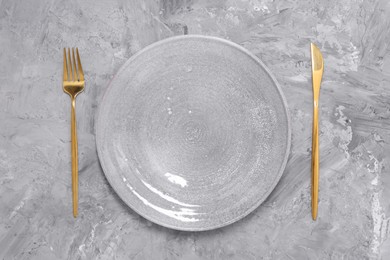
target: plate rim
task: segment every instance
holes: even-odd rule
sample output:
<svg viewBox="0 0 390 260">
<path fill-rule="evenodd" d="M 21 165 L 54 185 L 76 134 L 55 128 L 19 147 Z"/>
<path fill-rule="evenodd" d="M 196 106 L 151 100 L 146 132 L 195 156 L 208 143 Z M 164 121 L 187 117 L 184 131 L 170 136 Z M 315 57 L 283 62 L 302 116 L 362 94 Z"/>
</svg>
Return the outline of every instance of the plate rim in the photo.
<svg viewBox="0 0 390 260">
<path fill-rule="evenodd" d="M 279 83 L 269 68 L 254 54 L 242 46 L 234 42 L 219 37 L 213 36 L 194 34 L 186 35 L 174 36 L 159 40 L 146 46 L 131 56 L 120 68 L 109 82 L 99 103 L 95 119 L 95 141 L 98 158 L 99 163 L 108 182 L 119 198 L 132 210 L 145 219 L 163 227 L 181 231 L 207 231 L 225 227 L 241 220 L 250 214 L 265 202 L 280 181 L 285 170 L 290 153 L 291 145 L 291 123 L 290 114 L 287 102 Z M 255 204 L 237 217 L 231 219 L 220 224 L 212 225 L 205 227 L 182 227 L 175 225 L 166 223 L 150 216 L 141 213 L 134 207 L 124 199 L 118 190 L 113 184 L 113 181 L 107 175 L 108 170 L 104 163 L 103 157 L 103 153 L 99 139 L 102 122 L 102 105 L 112 87 L 112 83 L 121 72 L 139 56 L 153 48 L 166 43 L 183 40 L 184 39 L 202 39 L 216 41 L 230 46 L 239 50 L 247 55 L 262 67 L 273 82 L 282 101 L 286 115 L 287 127 L 287 144 L 284 158 L 273 182 L 270 186 L 271 187 L 264 195 L 262 200 L 258 200 Z"/>
</svg>

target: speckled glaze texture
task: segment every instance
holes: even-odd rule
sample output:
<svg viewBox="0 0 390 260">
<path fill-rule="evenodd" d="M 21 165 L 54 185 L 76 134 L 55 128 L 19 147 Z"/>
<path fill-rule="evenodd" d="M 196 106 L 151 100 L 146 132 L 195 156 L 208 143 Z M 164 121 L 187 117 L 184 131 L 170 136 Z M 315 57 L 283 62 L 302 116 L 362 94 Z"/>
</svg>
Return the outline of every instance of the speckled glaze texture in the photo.
<svg viewBox="0 0 390 260">
<path fill-rule="evenodd" d="M 152 44 L 132 57 L 120 70 L 111 83 L 100 105 L 96 139 L 100 161 L 107 178 L 120 197 L 134 210 L 151 221 L 170 228 L 195 231 L 208 230 L 227 225 L 247 215 L 264 201 L 276 185 L 284 170 L 290 149 L 290 126 L 284 97 L 274 78 L 258 59 L 240 46 L 220 38 L 188 35 L 174 37 Z"/>
<path fill-rule="evenodd" d="M 390 89 L 390 2 L 386 0 L 273 1 L 267 0 L 229 1 L 213 0 L 175 1 L 33 0 L 0 0 L 0 259 L 158 259 L 375 259 L 390 260 Z M 277 186 L 264 203 L 245 218 L 229 226 L 206 232 L 184 232 L 171 230 L 147 221 L 128 207 L 110 187 L 99 164 L 95 143 L 95 119 L 100 101 L 112 78 L 130 57 L 149 44 L 184 32 L 222 37 L 243 46 L 261 59 L 274 74 L 286 97 L 290 112 L 292 131 L 291 153 L 284 173 Z M 87 83 L 85 91 L 77 99 L 80 179 L 80 216 L 75 220 L 72 215 L 70 147 L 70 99 L 62 90 L 62 47 L 79 46 Z M 320 153 L 321 159 L 319 205 L 319 219 L 313 223 L 310 214 L 310 178 L 312 99 L 310 56 L 310 42 L 316 43 L 323 52 L 325 67 L 320 97 Z"/>
</svg>

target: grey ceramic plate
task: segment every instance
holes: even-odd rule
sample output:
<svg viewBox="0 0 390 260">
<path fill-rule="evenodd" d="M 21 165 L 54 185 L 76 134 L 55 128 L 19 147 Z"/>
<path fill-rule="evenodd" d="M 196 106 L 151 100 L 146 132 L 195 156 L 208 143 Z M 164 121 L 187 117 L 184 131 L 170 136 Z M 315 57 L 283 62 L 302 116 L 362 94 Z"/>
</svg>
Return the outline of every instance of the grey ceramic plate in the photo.
<svg viewBox="0 0 390 260">
<path fill-rule="evenodd" d="M 290 147 L 290 125 L 285 100 L 275 79 L 260 60 L 238 45 L 222 39 L 202 36 L 181 36 L 167 39 L 150 45 L 129 59 L 116 75 L 106 93 L 100 106 L 97 127 L 97 147 L 101 165 L 110 184 L 126 204 L 148 220 L 173 229 L 197 231 L 214 229 L 235 222 L 248 214 L 260 205 L 275 187 L 285 167 Z"/>
</svg>

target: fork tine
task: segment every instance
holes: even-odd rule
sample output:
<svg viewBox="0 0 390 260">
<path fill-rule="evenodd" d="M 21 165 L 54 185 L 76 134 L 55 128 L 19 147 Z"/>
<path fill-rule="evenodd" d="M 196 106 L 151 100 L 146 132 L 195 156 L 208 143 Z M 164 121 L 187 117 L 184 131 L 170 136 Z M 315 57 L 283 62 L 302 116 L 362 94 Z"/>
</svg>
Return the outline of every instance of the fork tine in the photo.
<svg viewBox="0 0 390 260">
<path fill-rule="evenodd" d="M 68 79 L 68 72 L 67 65 L 66 52 L 66 48 L 64 48 L 64 55 L 63 70 L 63 81 L 67 81 Z"/>
<path fill-rule="evenodd" d="M 68 48 L 68 55 L 69 71 L 69 75 L 70 81 L 74 81 L 73 75 L 72 62 L 71 56 L 70 53 L 70 48 Z"/>
<path fill-rule="evenodd" d="M 74 73 L 75 79 L 73 80 L 77 81 L 75 80 L 79 81 L 79 77 L 77 71 L 76 60 L 75 55 L 74 48 L 72 48 L 73 63 Z"/>
<path fill-rule="evenodd" d="M 76 48 L 77 59 L 78 67 L 78 71 L 79 79 L 80 81 L 84 81 L 84 74 L 83 72 L 80 58 L 78 48 Z"/>
</svg>

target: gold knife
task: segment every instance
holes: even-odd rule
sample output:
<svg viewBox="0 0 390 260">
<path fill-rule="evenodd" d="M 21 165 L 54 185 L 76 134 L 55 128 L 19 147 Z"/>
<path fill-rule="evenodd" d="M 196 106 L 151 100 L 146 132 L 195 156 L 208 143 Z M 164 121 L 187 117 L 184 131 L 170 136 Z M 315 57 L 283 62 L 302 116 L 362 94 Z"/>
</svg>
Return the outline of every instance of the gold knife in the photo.
<svg viewBox="0 0 390 260">
<path fill-rule="evenodd" d="M 311 189 L 312 205 L 312 216 L 313 220 L 317 220 L 318 206 L 318 200 L 319 178 L 319 123 L 318 116 L 319 100 L 320 88 L 323 72 L 323 67 L 324 67 L 322 54 L 319 49 L 315 44 L 311 43 L 312 74 L 313 96 L 313 117 L 312 140 L 312 185 Z"/>
</svg>

